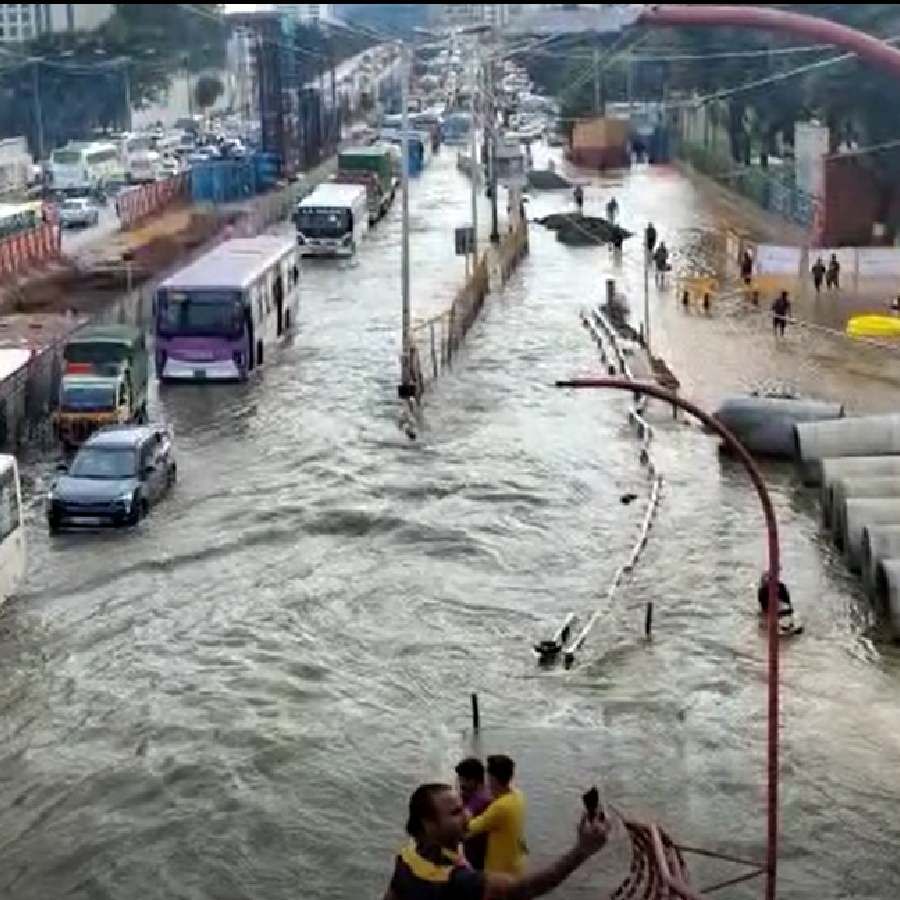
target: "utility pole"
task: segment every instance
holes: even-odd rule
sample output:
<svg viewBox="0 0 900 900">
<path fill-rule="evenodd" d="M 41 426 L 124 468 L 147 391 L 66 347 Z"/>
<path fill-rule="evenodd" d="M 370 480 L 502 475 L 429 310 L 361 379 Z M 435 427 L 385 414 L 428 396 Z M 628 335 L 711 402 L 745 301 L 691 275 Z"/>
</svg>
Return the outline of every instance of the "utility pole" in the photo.
<svg viewBox="0 0 900 900">
<path fill-rule="evenodd" d="M 649 273 L 650 251 L 645 245 L 644 252 L 644 282 L 643 289 L 644 311 L 644 336 L 645 346 L 648 356 L 652 356 L 651 345 L 649 295 Z"/>
<path fill-rule="evenodd" d="M 38 162 L 43 161 L 45 154 L 45 146 L 42 111 L 40 96 L 39 71 L 40 58 L 31 58 L 32 66 L 32 81 L 37 150 Z"/>
<path fill-rule="evenodd" d="M 131 92 L 130 73 L 128 67 L 128 62 L 126 59 L 123 63 L 122 71 L 124 83 L 124 88 L 126 112 L 126 130 L 130 132 L 133 124 L 132 117 L 132 105 Z"/>
<path fill-rule="evenodd" d="M 402 337 L 401 382 L 399 388 L 399 395 L 403 400 L 415 396 L 415 387 L 412 383 L 411 373 L 410 296 L 409 186 L 409 121 L 408 114 L 410 66 L 408 46 L 404 43 L 401 51 L 402 57 L 401 68 L 401 148 L 402 154 L 401 177 L 402 206 L 401 280 L 402 294 Z"/>
<path fill-rule="evenodd" d="M 474 79 L 471 95 L 471 137 L 470 141 L 471 151 L 471 215 L 473 234 L 472 259 L 472 272 L 477 264 L 478 232 L 477 202 L 481 169 L 478 162 L 476 115 L 476 99 L 479 92 L 480 84 L 479 72 L 480 64 L 477 43 L 475 47 L 474 72 Z"/>
<path fill-rule="evenodd" d="M 601 100 L 600 81 L 600 56 L 599 49 L 595 47 L 593 50 L 593 78 L 594 100 L 594 111 L 595 115 L 600 115 Z"/>
<path fill-rule="evenodd" d="M 490 130 L 489 153 L 489 178 L 491 201 L 491 213 L 492 219 L 490 241 L 495 244 L 499 243 L 498 210 L 497 161 L 497 130 L 496 125 L 497 113 L 495 100 L 493 72 L 495 55 L 498 43 L 496 29 L 492 32 L 493 40 L 491 50 L 487 65 L 488 95 L 488 103 L 489 117 L 488 126 Z"/>
</svg>

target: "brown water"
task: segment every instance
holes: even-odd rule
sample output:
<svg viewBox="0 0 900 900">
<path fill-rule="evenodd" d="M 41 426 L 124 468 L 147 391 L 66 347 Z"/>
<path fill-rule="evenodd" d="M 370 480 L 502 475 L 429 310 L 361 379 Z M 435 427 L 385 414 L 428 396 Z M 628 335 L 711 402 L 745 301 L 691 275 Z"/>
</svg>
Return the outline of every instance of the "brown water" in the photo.
<svg viewBox="0 0 900 900">
<path fill-rule="evenodd" d="M 633 541 L 643 510 L 618 498 L 645 487 L 622 397 L 557 391 L 553 379 L 598 370 L 577 311 L 599 299 L 610 262 L 606 249 L 565 248 L 536 226 L 530 255 L 503 295 L 491 297 L 456 366 L 429 397 L 420 441 L 409 443 L 396 428 L 399 223 L 396 210 L 365 242 L 355 263 L 308 265 L 301 336 L 246 387 L 167 389 L 154 406 L 175 427 L 181 476 L 178 489 L 135 533 L 47 538 L 39 505 L 31 511 L 29 588 L 0 618 L 0 842 L 4 851 L 0 896 L 15 898 L 354 898 L 383 891 L 401 831 L 407 794 L 423 778 L 447 774 L 454 759 L 468 750 L 468 694 L 481 695 L 485 748 L 511 752 L 531 797 L 529 836 L 538 860 L 569 841 L 581 791 L 593 780 L 630 812 L 653 811 L 684 841 L 756 856 L 763 850 L 765 648 L 755 616 L 755 580 L 765 558 L 760 515 L 747 481 L 698 429 L 660 416 L 654 453 L 667 481 L 661 513 L 643 561 L 593 633 L 575 671 L 539 673 L 529 648 L 569 610 L 588 615 Z M 783 536 L 784 569 L 807 633 L 784 648 L 782 897 L 887 898 L 898 881 L 898 659 L 871 628 L 866 603 L 819 531 L 815 506 L 784 467 L 768 471 Z M 462 267 L 452 259 L 452 227 L 466 221 L 466 187 L 446 150 L 412 191 L 414 301 L 424 306 L 453 293 Z M 675 174 L 636 172 L 616 188 L 626 226 L 639 230 L 650 213 L 671 247 L 688 248 L 697 233 L 713 227 L 701 199 Z M 718 322 L 679 320 L 665 298 L 653 302 L 677 373 L 711 385 L 744 367 L 727 356 L 691 352 Z M 568 205 L 568 195 L 543 195 L 529 204 L 532 217 Z M 655 639 L 646 645 L 641 632 L 645 602 L 656 603 Z M 626 246 L 623 280 L 636 278 L 637 246 Z M 39 484 L 52 469 L 46 459 L 28 469 Z M 679 368 L 676 349 L 696 367 Z M 730 896 L 759 896 L 760 885 Z M 590 188 L 588 206 L 606 198 Z"/>
</svg>

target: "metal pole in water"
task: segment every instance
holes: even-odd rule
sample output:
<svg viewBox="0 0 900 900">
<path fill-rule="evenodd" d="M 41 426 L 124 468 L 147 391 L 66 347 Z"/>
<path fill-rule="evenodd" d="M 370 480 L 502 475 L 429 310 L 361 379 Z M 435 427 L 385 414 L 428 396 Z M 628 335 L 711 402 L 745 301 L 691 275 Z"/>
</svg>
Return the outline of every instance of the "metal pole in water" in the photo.
<svg viewBox="0 0 900 900">
<path fill-rule="evenodd" d="M 645 637 L 649 640 L 652 635 L 653 604 L 653 603 L 649 601 L 646 608 L 645 623 Z"/>
<path fill-rule="evenodd" d="M 480 717 L 478 697 L 476 693 L 471 693 L 472 720 L 473 730 L 477 732 L 480 728 Z"/>
<path fill-rule="evenodd" d="M 477 44 L 476 43 L 474 65 L 474 81 L 471 96 L 471 167 L 470 171 L 471 177 L 471 216 L 473 232 L 472 258 L 473 262 L 472 272 L 477 264 L 478 231 L 477 201 L 479 186 L 479 175 L 481 170 L 478 161 L 476 122 L 476 100 L 480 86 L 480 61 Z"/>
<path fill-rule="evenodd" d="M 644 334 L 645 346 L 649 356 L 651 353 L 650 324 L 649 297 L 649 251 L 645 247 L 644 272 Z"/>
<path fill-rule="evenodd" d="M 409 211 L 409 132 L 408 105 L 410 66 L 408 46 L 404 44 L 402 49 L 401 96 L 401 126 L 402 130 L 401 143 L 402 158 L 401 173 L 402 209 L 401 279 L 402 289 L 402 346 L 400 395 L 404 400 L 413 394 L 410 376 L 410 286 Z"/>
</svg>

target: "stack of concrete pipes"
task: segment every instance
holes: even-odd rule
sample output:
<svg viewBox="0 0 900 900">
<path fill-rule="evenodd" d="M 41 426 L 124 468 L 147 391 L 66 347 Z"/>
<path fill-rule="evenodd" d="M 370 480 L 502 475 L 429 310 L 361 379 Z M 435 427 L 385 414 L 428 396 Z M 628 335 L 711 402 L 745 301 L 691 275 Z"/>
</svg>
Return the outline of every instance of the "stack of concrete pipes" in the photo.
<svg viewBox="0 0 900 900">
<path fill-rule="evenodd" d="M 831 531 L 836 545 L 844 554 L 851 571 L 861 574 L 865 587 L 878 609 L 887 619 L 894 637 L 900 640 L 900 414 L 893 414 L 797 424 L 794 429 L 795 456 L 805 484 L 820 487 L 823 522 Z"/>
</svg>

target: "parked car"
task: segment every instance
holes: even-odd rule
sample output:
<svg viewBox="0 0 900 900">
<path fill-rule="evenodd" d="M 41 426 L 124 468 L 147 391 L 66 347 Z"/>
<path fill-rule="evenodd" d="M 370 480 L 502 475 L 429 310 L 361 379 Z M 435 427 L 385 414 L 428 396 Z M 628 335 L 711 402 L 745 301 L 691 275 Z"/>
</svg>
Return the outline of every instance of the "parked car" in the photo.
<svg viewBox="0 0 900 900">
<path fill-rule="evenodd" d="M 136 525 L 167 492 L 178 478 L 170 428 L 162 425 L 121 425 L 104 428 L 97 432 L 82 445 L 69 466 L 60 465 L 60 473 L 47 495 L 47 519 L 50 532 L 54 534 L 67 527 Z"/>
<path fill-rule="evenodd" d="M 99 209 L 90 198 L 82 197 L 65 199 L 59 207 L 59 216 L 61 225 L 65 227 L 83 227 L 96 226 L 99 221 Z"/>
</svg>

